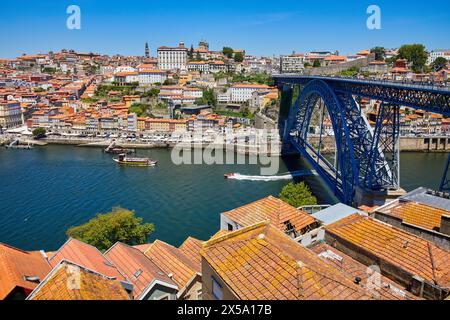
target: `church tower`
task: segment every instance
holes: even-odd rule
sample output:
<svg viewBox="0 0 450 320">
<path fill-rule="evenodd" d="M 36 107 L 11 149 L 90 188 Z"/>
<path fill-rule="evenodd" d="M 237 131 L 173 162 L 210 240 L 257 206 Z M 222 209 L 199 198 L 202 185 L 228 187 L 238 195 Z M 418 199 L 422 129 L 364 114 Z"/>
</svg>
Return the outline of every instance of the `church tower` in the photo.
<svg viewBox="0 0 450 320">
<path fill-rule="evenodd" d="M 147 41 L 145 44 L 145 58 L 149 58 L 150 56 L 149 47 Z"/>
</svg>

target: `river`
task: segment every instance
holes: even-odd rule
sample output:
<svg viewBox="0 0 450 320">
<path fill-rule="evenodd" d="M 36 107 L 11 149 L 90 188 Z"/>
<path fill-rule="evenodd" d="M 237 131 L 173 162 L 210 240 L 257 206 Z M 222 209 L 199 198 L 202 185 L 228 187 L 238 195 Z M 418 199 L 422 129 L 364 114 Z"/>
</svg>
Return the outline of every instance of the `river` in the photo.
<svg viewBox="0 0 450 320">
<path fill-rule="evenodd" d="M 65 231 L 72 226 L 82 224 L 99 213 L 110 211 L 113 206 L 120 206 L 133 210 L 147 222 L 155 223 L 155 230 L 149 240 L 160 239 L 177 246 L 190 236 L 206 240 L 219 229 L 220 213 L 270 195 L 277 196 L 287 181 L 252 181 L 224 180 L 223 175 L 230 172 L 236 172 L 246 175 L 260 175 L 260 165 L 175 165 L 171 160 L 171 151 L 163 149 L 138 151 L 140 156 L 149 156 L 160 161 L 156 168 L 142 168 L 120 167 L 111 160 L 111 156 L 103 153 L 98 149 L 50 145 L 32 150 L 0 150 L 0 241 L 28 250 L 44 249 L 49 251 L 57 249 L 66 239 Z M 447 159 L 447 154 L 404 153 L 402 157 L 401 179 L 403 188 L 409 191 L 419 186 L 437 188 Z M 335 201 L 327 191 L 318 176 L 297 178 L 306 181 L 321 203 L 329 203 Z M 290 169 L 301 170 L 307 168 L 306 162 L 296 156 L 280 162 L 279 174 L 286 173 Z"/>
</svg>

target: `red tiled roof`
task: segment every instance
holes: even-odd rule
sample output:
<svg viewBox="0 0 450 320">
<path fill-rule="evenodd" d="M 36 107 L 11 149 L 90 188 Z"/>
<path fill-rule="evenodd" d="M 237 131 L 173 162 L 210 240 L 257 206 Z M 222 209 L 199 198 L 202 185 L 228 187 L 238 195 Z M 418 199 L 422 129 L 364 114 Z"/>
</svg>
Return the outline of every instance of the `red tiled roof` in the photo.
<svg viewBox="0 0 450 320">
<path fill-rule="evenodd" d="M 352 244 L 361 250 L 375 255 L 378 259 L 383 260 L 407 272 L 412 275 L 417 275 L 429 282 L 434 283 L 442 287 L 450 287 L 450 252 L 443 249 L 421 238 L 396 228 L 373 219 L 355 214 L 341 220 L 325 227 L 327 233 L 332 236 Z"/>
<path fill-rule="evenodd" d="M 16 288 L 23 288 L 27 294 L 32 291 L 37 285 L 35 282 L 31 282 L 24 279 L 25 276 L 34 277 L 38 277 L 41 282 L 50 271 L 52 268 L 40 252 L 31 252 L 25 251 L 0 243 L 0 300 L 4 299 Z"/>
<path fill-rule="evenodd" d="M 119 281 L 111 279 L 94 271 L 79 265 L 63 260 L 51 272 L 48 276 L 31 294 L 27 299 L 32 300 L 130 300 L 129 296 Z M 69 282 L 73 287 L 68 286 Z M 74 273 L 76 270 L 76 276 Z"/>
<path fill-rule="evenodd" d="M 50 264 L 54 267 L 59 264 L 62 260 L 66 260 L 100 273 L 108 277 L 120 280 L 125 280 L 125 278 L 113 264 L 95 247 L 75 239 L 71 238 L 50 258 Z"/>
<path fill-rule="evenodd" d="M 232 291 L 237 298 L 244 300 L 345 300 L 370 299 L 362 289 L 334 268 L 325 263 L 311 251 L 302 246 L 267 222 L 262 222 L 211 240 L 204 244 L 201 253 L 211 267 Z"/>
<path fill-rule="evenodd" d="M 105 256 L 117 266 L 126 277 L 134 286 L 133 291 L 135 299 L 140 299 L 145 295 L 148 288 L 157 281 L 162 282 L 176 288 L 176 284 L 152 261 L 138 249 L 122 243 L 117 243 L 105 253 Z"/>
<path fill-rule="evenodd" d="M 406 290 L 406 288 L 401 287 L 391 280 L 379 273 L 373 276 L 379 277 L 380 281 L 380 286 L 370 282 L 372 280 L 373 270 L 369 268 L 365 265 L 355 260 L 349 256 L 325 243 L 317 243 L 310 249 L 314 252 L 322 259 L 341 272 L 351 280 L 354 281 L 357 277 L 361 279 L 360 285 L 375 299 L 388 300 L 415 300 L 417 298 Z"/>
<path fill-rule="evenodd" d="M 181 252 L 182 252 L 187 256 L 194 262 L 197 264 L 198 269 L 202 270 L 201 269 L 201 258 L 200 251 L 202 248 L 202 244 L 203 242 L 199 240 L 189 236 L 179 248 Z"/>
<path fill-rule="evenodd" d="M 438 231 L 441 226 L 441 219 L 443 215 L 450 215 L 450 212 L 445 210 L 431 207 L 423 204 L 412 202 L 405 203 L 399 203 L 392 208 L 386 208 L 386 210 L 382 210 L 379 212 L 389 215 L 400 218 L 405 223 L 423 228 L 430 230 Z"/>
<path fill-rule="evenodd" d="M 315 223 L 316 221 L 313 217 L 302 211 L 297 209 L 281 200 L 271 196 L 232 210 L 227 212 L 223 213 L 224 216 L 238 223 L 240 226 L 245 227 L 263 221 L 268 220 L 276 227 L 283 232 L 288 231 L 286 224 L 288 221 L 294 227 L 295 231 L 299 232 L 303 229 Z"/>
<path fill-rule="evenodd" d="M 167 274 L 172 274 L 172 278 L 178 286 L 180 291 L 182 291 L 196 275 L 201 273 L 201 269 L 197 266 L 199 265 L 193 261 L 179 249 L 159 240 L 157 240 L 143 253 L 149 258 L 160 268 Z"/>
</svg>

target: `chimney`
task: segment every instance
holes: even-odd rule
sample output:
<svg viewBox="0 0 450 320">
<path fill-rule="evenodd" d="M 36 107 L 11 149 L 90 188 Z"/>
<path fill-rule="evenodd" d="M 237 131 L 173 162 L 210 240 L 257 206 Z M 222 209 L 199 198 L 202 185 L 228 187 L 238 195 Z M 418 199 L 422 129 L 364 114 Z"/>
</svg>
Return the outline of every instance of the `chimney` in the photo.
<svg viewBox="0 0 450 320">
<path fill-rule="evenodd" d="M 442 214 L 441 219 L 440 233 L 447 234 L 445 235 L 450 235 L 450 215 L 443 215 Z"/>
</svg>

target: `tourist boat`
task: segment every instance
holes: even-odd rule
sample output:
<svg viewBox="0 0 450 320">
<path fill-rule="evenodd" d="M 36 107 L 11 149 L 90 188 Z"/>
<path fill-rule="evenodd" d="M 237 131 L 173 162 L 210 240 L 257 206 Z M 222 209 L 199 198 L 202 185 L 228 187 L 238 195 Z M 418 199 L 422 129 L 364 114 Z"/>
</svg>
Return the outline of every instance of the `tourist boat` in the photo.
<svg viewBox="0 0 450 320">
<path fill-rule="evenodd" d="M 227 173 L 229 174 L 225 174 L 224 177 L 226 179 L 228 179 L 233 177 L 236 175 L 233 173 Z"/>
<path fill-rule="evenodd" d="M 120 154 L 118 158 L 113 158 L 113 160 L 117 163 L 122 165 L 139 166 L 144 166 L 151 167 L 156 166 L 157 162 L 149 158 L 130 158 L 125 155 L 127 154 Z"/>
</svg>

